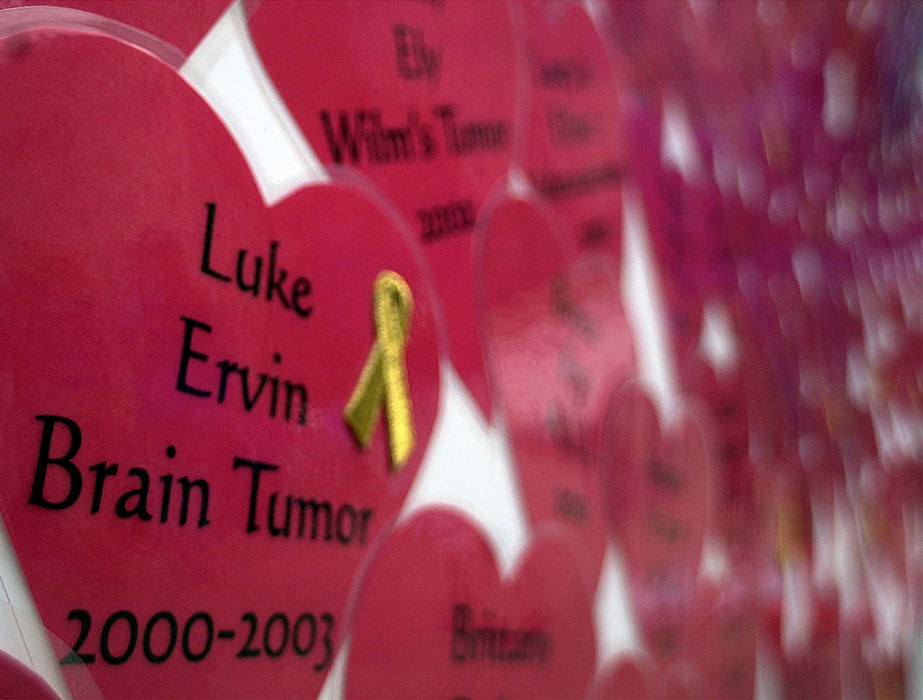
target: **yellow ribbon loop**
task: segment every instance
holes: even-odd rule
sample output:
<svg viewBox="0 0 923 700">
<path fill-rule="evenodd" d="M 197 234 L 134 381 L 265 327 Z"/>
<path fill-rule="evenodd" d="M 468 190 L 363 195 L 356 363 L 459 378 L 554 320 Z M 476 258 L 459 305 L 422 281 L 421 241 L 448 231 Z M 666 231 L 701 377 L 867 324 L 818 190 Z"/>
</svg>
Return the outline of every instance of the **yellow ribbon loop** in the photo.
<svg viewBox="0 0 923 700">
<path fill-rule="evenodd" d="M 395 272 L 387 270 L 379 274 L 373 286 L 373 306 L 376 338 L 351 396 L 344 410 L 344 418 L 360 446 L 364 448 L 368 446 L 383 403 L 386 411 L 389 444 L 393 471 L 399 471 L 408 460 L 415 443 L 411 401 L 409 395 L 404 350 L 409 333 L 413 302 L 411 291 L 405 280 Z"/>
</svg>

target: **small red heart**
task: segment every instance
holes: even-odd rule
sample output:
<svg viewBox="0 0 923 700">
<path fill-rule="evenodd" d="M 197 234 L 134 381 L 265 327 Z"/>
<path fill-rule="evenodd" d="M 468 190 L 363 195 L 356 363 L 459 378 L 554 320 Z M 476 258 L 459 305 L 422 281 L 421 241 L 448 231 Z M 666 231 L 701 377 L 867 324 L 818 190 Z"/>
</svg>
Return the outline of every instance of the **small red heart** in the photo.
<svg viewBox="0 0 923 700">
<path fill-rule="evenodd" d="M 507 173 L 514 134 L 515 72 L 512 22 L 506 3 L 420 2 L 403 0 L 384 3 L 359 1 L 330 3 L 265 2 L 248 19 L 251 36 L 268 73 L 321 162 L 356 169 L 391 199 L 412 226 L 423 248 L 445 310 L 452 362 L 486 416 L 490 415 L 490 398 L 477 333 L 472 275 L 472 231 L 484 199 L 497 180 Z"/>
<path fill-rule="evenodd" d="M 7 308 L 0 329 L 4 366 L 0 378 L 3 516 L 44 624 L 77 651 L 64 664 L 83 659 L 105 695 L 260 695 L 311 694 L 319 689 L 342 635 L 341 616 L 349 583 L 375 539 L 396 516 L 420 463 L 436 417 L 439 383 L 439 334 L 434 301 L 410 240 L 378 204 L 350 185 L 324 185 L 302 189 L 270 209 L 263 204 L 240 151 L 207 105 L 174 71 L 139 50 L 101 36 L 40 31 L 7 38 L 1 43 L 0 148 L 9 163 L 0 176 L 4 243 L 0 287 Z M 388 325 L 406 371 L 417 443 L 402 470 L 394 471 L 382 414 L 367 449 L 360 448 L 343 419 L 344 408 L 377 341 L 372 287 L 383 269 L 402 274 L 414 298 L 404 343 L 397 300 L 385 297 Z"/>
<path fill-rule="evenodd" d="M 190 54 L 204 36 L 230 4 L 230 0 L 197 0 L 191 3 L 177 3 L 170 0 L 147 0 L 140 2 L 133 0 L 0 0 L 0 9 L 27 6 L 52 6 L 91 13 L 118 21 L 151 34 L 177 48 L 184 54 Z"/>
<path fill-rule="evenodd" d="M 615 279 L 606 258 L 570 260 L 547 215 L 531 200 L 506 198 L 493 209 L 479 241 L 484 339 L 491 375 L 512 444 L 519 481 L 530 517 L 535 526 L 549 520 L 567 525 L 581 540 L 580 569 L 589 591 L 595 590 L 605 542 L 604 524 L 599 497 L 599 459 L 597 443 L 604 402 L 611 389 L 634 370 L 631 336 Z"/>
<path fill-rule="evenodd" d="M 582 586 L 574 584 L 579 576 L 568 533 L 549 530 L 536 535 L 511 579 L 502 579 L 484 535 L 466 519 L 450 509 L 431 508 L 421 512 L 395 530 L 372 561 L 364 577 L 354 613 L 345 689 L 346 698 L 397 697 L 537 698 L 583 697 L 592 676 L 595 660 L 595 643 L 590 602 Z"/>
<path fill-rule="evenodd" d="M 621 252 L 621 188 L 627 165 L 620 124 L 619 85 L 600 34 L 584 7 L 577 3 L 561 4 L 530 1 L 513 4 L 518 20 L 521 93 L 525 102 L 526 122 L 520 151 L 524 170 L 533 184 L 564 222 L 567 234 L 579 247 L 608 252 L 618 262 Z"/>
<path fill-rule="evenodd" d="M 613 393 L 606 417 L 602 442 L 602 496 L 610 534 L 620 547 L 626 561 L 630 588 L 639 616 L 639 626 L 651 645 L 655 658 L 671 659 L 680 651 L 682 620 L 689 605 L 694 582 L 698 572 L 706 524 L 712 507 L 713 476 L 702 428 L 692 413 L 684 413 L 667 431 L 662 430 L 652 402 L 638 383 L 630 383 Z"/>
</svg>

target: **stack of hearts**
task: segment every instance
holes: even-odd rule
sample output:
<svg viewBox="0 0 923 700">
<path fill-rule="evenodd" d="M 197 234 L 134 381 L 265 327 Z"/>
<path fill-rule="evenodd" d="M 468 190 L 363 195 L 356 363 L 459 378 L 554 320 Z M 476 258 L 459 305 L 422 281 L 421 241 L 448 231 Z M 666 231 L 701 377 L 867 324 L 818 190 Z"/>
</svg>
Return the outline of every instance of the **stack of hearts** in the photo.
<svg viewBox="0 0 923 700">
<path fill-rule="evenodd" d="M 202 0 L 188 7 L 163 0 L 0 0 L 0 298 L 0 514 L 13 551 L 0 562 L 0 696 L 227 697 L 293 696 L 506 698 L 753 697 L 758 682 L 783 697 L 899 695 L 919 661 L 923 530 L 923 352 L 920 62 L 923 10 L 897 3 L 741 4 L 412 0 L 315 2 Z M 510 493 L 470 490 L 523 526 L 517 564 L 507 573 L 496 535 L 461 498 L 415 498 L 440 475 L 468 479 L 457 420 L 474 416 L 472 435 Z M 275 147 L 313 172 L 271 201 L 263 184 Z M 29 638 L 5 582 L 16 560 L 43 634 Z M 233 95 L 228 65 L 257 86 L 243 101 Z"/>
</svg>

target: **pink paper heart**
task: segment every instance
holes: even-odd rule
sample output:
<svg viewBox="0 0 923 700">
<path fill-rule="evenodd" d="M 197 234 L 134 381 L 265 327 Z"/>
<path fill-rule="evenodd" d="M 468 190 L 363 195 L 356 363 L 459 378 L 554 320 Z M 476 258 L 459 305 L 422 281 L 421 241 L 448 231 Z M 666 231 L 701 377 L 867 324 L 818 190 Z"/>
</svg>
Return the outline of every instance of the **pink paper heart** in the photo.
<svg viewBox="0 0 923 700">
<path fill-rule="evenodd" d="M 518 21 L 521 93 L 526 104 L 521 148 L 522 167 L 536 188 L 564 222 L 567 237 L 582 248 L 608 252 L 617 262 L 621 253 L 621 190 L 626 168 L 626 156 L 621 125 L 620 86 L 603 41 L 587 11 L 579 4 L 545 3 L 530 0 L 514 4 Z"/>
<path fill-rule="evenodd" d="M 0 697 L 11 698 L 40 698 L 44 700 L 57 700 L 58 696 L 54 691 L 39 675 L 7 653 L 0 649 Z"/>
<path fill-rule="evenodd" d="M 250 34 L 268 73 L 320 161 L 355 169 L 387 195 L 407 219 L 421 244 L 445 309 L 452 362 L 486 416 L 490 415 L 490 399 L 478 340 L 473 291 L 471 233 L 484 198 L 509 165 L 514 130 L 515 74 L 512 23 L 505 3 L 422 2 L 406 1 L 385 3 L 360 1 L 331 3 L 264 2 L 249 19 Z"/>
<path fill-rule="evenodd" d="M 713 476 L 702 428 L 692 414 L 685 414 L 666 430 L 661 429 L 653 404 L 638 384 L 630 383 L 613 394 L 606 417 L 602 446 L 602 495 L 609 532 L 621 549 L 628 571 L 629 586 L 639 615 L 639 626 L 650 644 L 656 659 L 669 660 L 681 651 L 680 633 L 698 570 L 706 524 L 712 507 Z"/>
<path fill-rule="evenodd" d="M 415 515 L 388 538 L 366 572 L 354 615 L 345 690 L 346 698 L 390 697 L 449 697 L 490 698 L 582 697 L 594 670 L 595 649 L 590 602 L 582 587 L 574 583 L 579 576 L 571 542 L 564 533 L 549 531 L 536 535 L 511 578 L 501 579 L 488 544 L 479 530 L 456 512 L 432 507 Z"/>
<path fill-rule="evenodd" d="M 1 83 L 0 145 L 9 165 L 2 173 L 4 249 L 0 285 L 9 312 L 2 320 L 3 369 L 0 380 L 3 516 L 44 624 L 76 651 L 64 663 L 82 659 L 106 695 L 286 695 L 317 692 L 342 637 L 341 616 L 350 580 L 372 544 L 397 514 L 421 461 L 437 412 L 439 335 L 433 298 L 411 245 L 385 209 L 354 187 L 336 184 L 302 189 L 270 209 L 263 204 L 242 155 L 215 115 L 177 73 L 142 52 L 106 37 L 45 31 L 9 37 L 0 44 L 4 68 Z M 363 450 L 344 422 L 343 410 L 377 341 L 372 287 L 383 269 L 402 274 L 414 298 L 404 342 L 395 300 L 386 297 L 386 319 L 406 373 L 417 442 L 402 470 L 393 469 L 383 413 Z"/>
<path fill-rule="evenodd" d="M 142 3 L 131 0 L 0 0 L 0 9 L 16 7 L 51 6 L 91 13 L 117 21 L 148 33 L 171 44 L 185 54 L 190 54 L 204 36 L 230 4 L 230 0 L 197 0 L 191 3 L 177 3 L 170 0 L 146 0 Z"/>
<path fill-rule="evenodd" d="M 491 211 L 480 240 L 483 330 L 493 385 L 503 411 L 512 446 L 521 489 L 531 521 L 536 525 L 550 521 L 564 524 L 577 534 L 581 546 L 578 556 L 588 590 L 595 590 L 605 539 L 598 484 L 599 475 L 598 434 L 608 392 L 633 371 L 633 351 L 630 333 L 614 276 L 605 258 L 578 260 L 569 257 L 549 219 L 531 200 L 506 198 Z"/>
</svg>

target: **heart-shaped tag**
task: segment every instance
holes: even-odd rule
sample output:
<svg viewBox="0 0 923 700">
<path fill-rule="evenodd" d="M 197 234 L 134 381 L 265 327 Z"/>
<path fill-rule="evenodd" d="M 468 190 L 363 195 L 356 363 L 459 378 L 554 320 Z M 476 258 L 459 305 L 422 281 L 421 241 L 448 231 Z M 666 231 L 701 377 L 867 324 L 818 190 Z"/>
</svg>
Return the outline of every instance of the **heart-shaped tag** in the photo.
<svg viewBox="0 0 923 700">
<path fill-rule="evenodd" d="M 699 343 L 703 319 L 703 295 L 694 288 L 683 265 L 688 265 L 689 253 L 684 225 L 684 200 L 687 188 L 679 171 L 663 164 L 661 154 L 661 111 L 641 100 L 626 101 L 625 114 L 626 129 L 629 135 L 633 180 L 637 184 L 642 200 L 647 231 L 651 244 L 660 289 L 663 295 L 670 345 L 675 357 L 684 359 Z"/>
<path fill-rule="evenodd" d="M 9 698 L 31 698 L 47 700 L 57 700 L 58 696 L 54 691 L 39 675 L 7 653 L 0 649 L 0 697 Z"/>
<path fill-rule="evenodd" d="M 733 575 L 721 583 L 703 582 L 698 583 L 684 636 L 685 657 L 693 665 L 690 687 L 693 697 L 734 698 L 754 697 L 758 623 L 755 603 L 753 571 L 736 570 Z"/>
<path fill-rule="evenodd" d="M 409 221 L 421 243 L 445 308 L 452 363 L 488 417 L 490 400 L 477 333 L 472 276 L 472 231 L 482 203 L 493 184 L 507 172 L 512 141 L 515 89 L 512 23 L 506 3 L 422 2 L 404 0 L 384 3 L 359 1 L 330 3 L 264 2 L 249 19 L 250 34 L 268 73 L 315 152 L 323 162 L 340 164 L 360 171 L 389 197 Z"/>
<path fill-rule="evenodd" d="M 549 521 L 563 523 L 577 534 L 581 543 L 579 564 L 589 590 L 595 590 L 605 539 L 599 492 L 598 432 L 605 401 L 611 389 L 633 371 L 633 346 L 618 288 L 607 259 L 569 260 L 548 216 L 531 199 L 505 198 L 494 207 L 479 241 L 484 341 L 496 393 L 503 408 L 523 496 L 534 525 Z"/>
<path fill-rule="evenodd" d="M 662 430 L 651 400 L 637 383 L 629 383 L 613 394 L 606 417 L 602 441 L 602 496 L 610 534 L 622 550 L 628 570 L 629 585 L 639 616 L 639 626 L 650 644 L 654 657 L 668 662 L 680 652 L 680 633 L 698 571 L 705 529 L 712 503 L 712 471 L 702 429 L 691 413 L 683 414 L 668 430 Z"/>
<path fill-rule="evenodd" d="M 364 576 L 353 619 L 345 692 L 347 698 L 391 697 L 518 698 L 583 696 L 591 679 L 596 659 L 590 600 L 581 586 L 569 534 L 550 530 L 537 534 L 511 579 L 502 580 L 485 537 L 475 526 L 451 509 L 431 508 L 417 514 L 388 537 Z"/>
<path fill-rule="evenodd" d="M 0 334 L 4 359 L 0 380 L 3 517 L 46 628 L 74 647 L 64 664 L 82 659 L 106 695 L 226 696 L 311 694 L 319 688 L 341 637 L 341 618 L 349 583 L 370 545 L 394 518 L 418 469 L 437 412 L 439 335 L 432 294 L 409 241 L 379 203 L 349 185 L 325 185 L 302 189 L 272 208 L 264 207 L 241 153 L 210 109 L 174 71 L 142 52 L 105 37 L 43 31 L 8 38 L 2 42 L 0 146 L 8 164 L 2 175 L 3 256 L 0 283 L 7 310 Z"/>
<path fill-rule="evenodd" d="M 841 696 L 840 642 L 839 627 L 839 606 L 835 596 L 824 596 L 815 594 L 815 598 L 807 602 L 813 609 L 810 613 L 813 617 L 813 630 L 807 645 L 804 649 L 792 654 L 782 656 L 782 684 L 785 697 L 802 698 L 832 698 Z"/>
<path fill-rule="evenodd" d="M 531 0 L 515 4 L 520 40 L 520 59 L 523 65 L 521 91 L 525 100 L 525 130 L 520 150 L 523 168 L 536 188 L 564 221 L 567 233 L 578 246 L 607 251 L 618 261 L 621 251 L 621 189 L 626 163 L 621 130 L 618 85 L 601 37 L 584 7 L 577 3 L 547 3 Z"/>
<path fill-rule="evenodd" d="M 689 606 L 682 614 L 682 626 L 676 630 L 676 652 L 671 659 L 622 658 L 605 669 L 596 681 L 592 697 L 602 700 L 608 698 L 690 697 L 697 698 L 752 697 L 754 689 L 757 625 L 756 610 L 752 603 L 751 581 L 737 576 L 718 583 L 700 581 L 695 583 L 694 592 L 688 599 Z"/>
<path fill-rule="evenodd" d="M 645 700 L 651 697 L 651 670 L 642 658 L 619 658 L 616 662 L 605 668 L 595 682 L 591 698 L 595 700 Z"/>
<path fill-rule="evenodd" d="M 169 0 L 146 0 L 140 3 L 133 0 L 0 0 L 0 9 L 39 6 L 45 11 L 45 7 L 51 6 L 91 13 L 117 21 L 148 33 L 174 46 L 186 55 L 190 54 L 203 37 L 230 4 L 230 0 L 197 0 L 193 3 L 176 3 Z M 78 21 L 85 19 L 58 13 L 57 18 Z M 46 12 L 45 17 L 53 16 Z M 108 30 L 115 28 L 107 25 Z"/>
<path fill-rule="evenodd" d="M 724 542 L 729 556 L 736 564 L 753 563 L 758 540 L 754 468 L 749 459 L 750 445 L 750 403 L 744 376 L 740 365 L 718 373 L 697 353 L 690 353 L 684 366 L 678 368 L 682 384 L 686 391 L 700 399 L 707 410 L 713 430 L 714 443 L 711 447 L 712 462 L 715 467 L 715 499 L 713 516 L 716 532 Z"/>
</svg>

